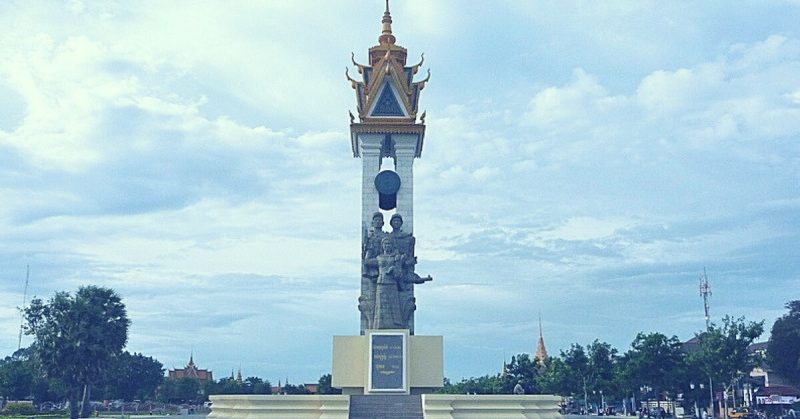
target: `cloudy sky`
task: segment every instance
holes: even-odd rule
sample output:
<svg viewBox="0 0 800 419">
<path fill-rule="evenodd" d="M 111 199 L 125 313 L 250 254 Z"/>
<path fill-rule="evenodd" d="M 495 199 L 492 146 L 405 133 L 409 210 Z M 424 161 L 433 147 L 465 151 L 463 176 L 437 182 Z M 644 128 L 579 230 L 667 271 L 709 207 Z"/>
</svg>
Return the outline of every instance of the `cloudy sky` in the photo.
<svg viewBox="0 0 800 419">
<path fill-rule="evenodd" d="M 598 339 L 626 351 L 637 332 L 660 332 L 687 340 L 705 324 L 697 282 L 705 267 L 712 287 L 711 312 L 714 321 L 727 314 L 771 323 L 800 292 L 800 4 L 796 0 L 710 1 L 469 1 L 393 0 L 394 32 L 414 63 L 422 52 L 433 75 L 420 100 L 428 121 L 423 157 L 415 162 L 415 231 L 420 273 L 436 279 L 417 288 L 417 334 L 445 336 L 445 374 L 453 380 L 498 372 L 505 356 L 535 350 L 540 312 L 550 353 Z M 359 334 L 360 163 L 350 152 L 348 110 L 355 110 L 355 96 L 343 74 L 353 52 L 361 63 L 378 38 L 383 0 L 219 2 L 203 1 L 11 1 L 0 2 L 0 305 L 0 357 L 16 351 L 26 266 L 31 269 L 28 299 L 95 283 L 120 292 L 132 318 L 128 349 L 158 358 L 167 368 L 182 367 L 193 350 L 195 362 L 221 377 L 240 367 L 243 375 L 310 383 L 331 369 L 331 336 Z"/>
</svg>

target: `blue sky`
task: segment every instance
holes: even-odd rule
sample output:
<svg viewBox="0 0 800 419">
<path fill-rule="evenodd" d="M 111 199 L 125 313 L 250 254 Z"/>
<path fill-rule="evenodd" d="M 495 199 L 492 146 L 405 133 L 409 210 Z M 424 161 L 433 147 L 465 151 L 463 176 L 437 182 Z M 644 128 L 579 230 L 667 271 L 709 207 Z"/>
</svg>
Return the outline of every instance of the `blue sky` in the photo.
<svg viewBox="0 0 800 419">
<path fill-rule="evenodd" d="M 413 62 L 423 51 L 432 75 L 419 105 L 428 112 L 425 150 L 415 165 L 415 231 L 420 273 L 434 275 L 434 282 L 418 287 L 417 333 L 445 336 L 445 374 L 453 380 L 497 372 L 506 356 L 535 350 L 539 312 L 550 353 L 598 339 L 625 351 L 639 330 L 689 338 L 704 325 L 698 278 L 706 267 L 712 288 L 712 320 L 728 315 L 772 323 L 800 288 L 800 6 L 798 1 L 689 2 L 629 1 L 397 1 L 392 1 L 393 31 Z M 196 362 L 221 377 L 241 367 L 243 375 L 311 383 L 330 370 L 331 335 L 358 334 L 360 164 L 350 153 L 348 110 L 355 110 L 355 96 L 343 74 L 353 52 L 361 63 L 379 35 L 382 0 L 236 2 L 10 1 L 0 4 L 0 266 L 0 355 L 16 350 L 26 264 L 31 266 L 30 294 L 45 298 L 89 283 L 111 287 L 122 295 L 132 321 L 128 349 L 156 357 L 169 368 L 182 367 L 193 350 Z"/>
</svg>

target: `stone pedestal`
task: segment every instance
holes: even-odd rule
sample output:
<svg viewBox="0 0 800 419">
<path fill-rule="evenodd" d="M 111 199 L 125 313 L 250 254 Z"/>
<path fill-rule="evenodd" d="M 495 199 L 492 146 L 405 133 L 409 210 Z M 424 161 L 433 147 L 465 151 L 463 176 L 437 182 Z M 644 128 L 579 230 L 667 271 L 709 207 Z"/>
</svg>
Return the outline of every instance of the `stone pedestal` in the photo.
<svg viewBox="0 0 800 419">
<path fill-rule="evenodd" d="M 367 330 L 363 336 L 333 336 L 333 354 L 332 383 L 333 387 L 342 389 L 344 394 L 422 394 L 443 386 L 443 338 L 439 336 L 422 336 L 410 335 L 406 329 L 392 329 L 388 330 Z"/>
<path fill-rule="evenodd" d="M 424 394 L 415 400 L 416 408 L 404 410 L 403 403 L 386 401 L 391 398 L 403 399 L 416 396 L 353 396 L 345 395 L 311 396 L 295 395 L 289 396 L 267 395 L 211 395 L 212 411 L 208 419 L 376 419 L 384 416 L 386 412 L 405 413 L 404 417 L 414 417 L 423 419 L 560 419 L 559 407 L 560 397 L 544 395 L 472 395 Z M 363 406 L 365 401 L 370 401 L 369 406 Z M 359 397 L 364 400 L 354 403 Z"/>
<path fill-rule="evenodd" d="M 349 396 L 333 395 L 324 396 L 310 395 L 213 395 L 209 397 L 212 402 L 212 410 L 208 417 L 210 419 L 344 419 L 349 419 Z"/>
<path fill-rule="evenodd" d="M 426 394 L 421 396 L 425 419 L 457 419 L 461 418 L 480 419 L 558 419 L 562 416 L 559 412 L 559 404 L 561 400 L 560 396 L 544 395 L 462 395 L 440 394 Z"/>
</svg>

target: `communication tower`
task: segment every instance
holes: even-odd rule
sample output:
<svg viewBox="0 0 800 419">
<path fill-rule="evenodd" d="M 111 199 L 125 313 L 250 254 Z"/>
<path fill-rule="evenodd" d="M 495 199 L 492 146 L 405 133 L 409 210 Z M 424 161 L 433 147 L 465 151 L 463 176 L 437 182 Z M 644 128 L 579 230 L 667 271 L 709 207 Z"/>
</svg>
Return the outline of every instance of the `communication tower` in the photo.
<svg viewBox="0 0 800 419">
<path fill-rule="evenodd" d="M 29 279 L 30 269 L 28 264 L 26 267 L 26 277 L 24 289 L 23 300 L 21 310 L 24 310 L 27 300 L 27 292 L 29 283 Z M 23 332 L 24 317 L 24 313 L 22 311 L 21 313 L 20 328 L 19 332 L 18 343 L 18 350 L 22 349 L 21 348 L 21 343 Z"/>
<path fill-rule="evenodd" d="M 710 286 L 709 285 L 705 267 L 702 275 L 700 278 L 700 285 L 699 287 L 700 291 L 700 295 L 703 297 L 706 329 L 710 329 L 710 325 L 709 304 L 708 298 L 711 294 Z"/>
</svg>

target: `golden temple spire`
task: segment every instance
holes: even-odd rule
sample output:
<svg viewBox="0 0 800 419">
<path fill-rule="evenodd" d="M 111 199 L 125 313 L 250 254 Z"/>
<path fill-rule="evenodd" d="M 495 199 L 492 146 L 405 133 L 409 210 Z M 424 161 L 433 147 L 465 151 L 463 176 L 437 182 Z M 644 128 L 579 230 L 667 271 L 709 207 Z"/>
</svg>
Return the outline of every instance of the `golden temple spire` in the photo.
<svg viewBox="0 0 800 419">
<path fill-rule="evenodd" d="M 389 0 L 386 0 L 386 5 L 385 10 L 382 21 L 382 32 L 378 39 L 380 44 L 395 44 L 396 39 L 392 32 L 391 25 L 392 21 L 389 8 Z"/>
<path fill-rule="evenodd" d="M 537 350 L 534 359 L 539 365 L 543 365 L 546 360 L 547 360 L 548 356 L 545 346 L 543 338 L 542 328 L 541 313 L 539 313 L 539 335 L 537 345 Z"/>
</svg>

